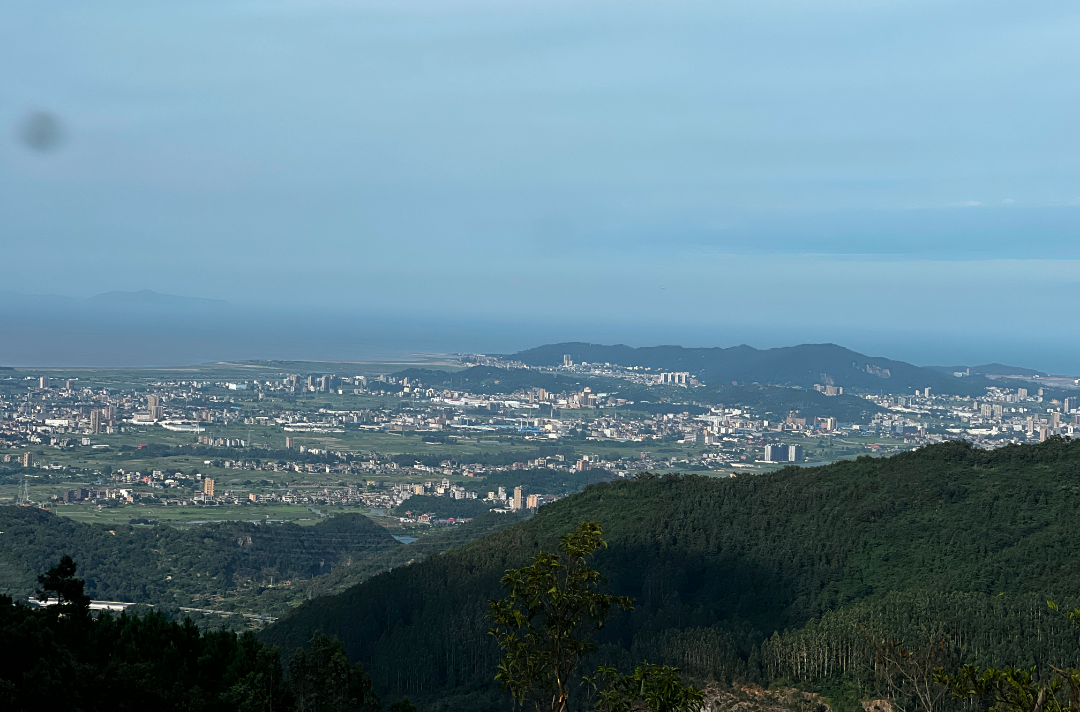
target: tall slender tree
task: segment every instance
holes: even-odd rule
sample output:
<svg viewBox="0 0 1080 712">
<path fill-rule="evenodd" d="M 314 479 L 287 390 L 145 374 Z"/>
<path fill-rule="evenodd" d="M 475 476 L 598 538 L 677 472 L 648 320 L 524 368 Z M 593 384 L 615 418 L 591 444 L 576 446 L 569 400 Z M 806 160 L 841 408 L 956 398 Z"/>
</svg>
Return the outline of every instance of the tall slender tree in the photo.
<svg viewBox="0 0 1080 712">
<path fill-rule="evenodd" d="M 489 616 L 496 622 L 490 632 L 505 653 L 494 678 L 512 694 L 517 705 L 533 704 L 538 712 L 565 712 L 569 703 L 572 679 L 582 657 L 597 648 L 592 638 L 602 627 L 613 607 L 629 610 L 633 605 L 631 598 L 601 593 L 598 589 L 606 583 L 599 572 L 587 566 L 588 557 L 606 545 L 599 522 L 583 522 L 575 531 L 560 537 L 559 553 L 540 552 L 529 566 L 505 572 L 501 584 L 509 591 L 504 599 L 490 601 Z"/>
</svg>

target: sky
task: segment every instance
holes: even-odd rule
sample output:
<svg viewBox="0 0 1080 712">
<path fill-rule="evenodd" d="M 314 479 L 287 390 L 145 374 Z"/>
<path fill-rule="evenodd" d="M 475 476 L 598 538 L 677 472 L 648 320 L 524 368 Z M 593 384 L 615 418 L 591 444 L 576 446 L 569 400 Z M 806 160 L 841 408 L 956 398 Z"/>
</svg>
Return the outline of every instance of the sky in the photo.
<svg viewBox="0 0 1080 712">
<path fill-rule="evenodd" d="M 0 1 L 0 291 L 85 297 L 109 290 L 141 290 L 227 300 L 249 314 L 282 314 L 286 320 L 364 323 L 386 346 L 408 330 L 410 349 L 441 350 L 468 340 L 477 351 L 522 348 L 553 340 L 763 347 L 827 341 L 920 364 L 999 361 L 1080 374 L 1080 336 L 1075 327 L 1080 289 L 1080 7 L 1073 3 L 875 1 L 627 2 L 500 0 L 80 2 Z"/>
</svg>

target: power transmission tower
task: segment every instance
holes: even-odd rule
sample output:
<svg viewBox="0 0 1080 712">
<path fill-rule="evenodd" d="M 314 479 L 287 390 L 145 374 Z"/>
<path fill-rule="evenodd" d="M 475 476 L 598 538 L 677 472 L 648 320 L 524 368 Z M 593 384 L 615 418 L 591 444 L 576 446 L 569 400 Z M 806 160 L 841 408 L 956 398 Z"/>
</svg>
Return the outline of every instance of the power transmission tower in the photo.
<svg viewBox="0 0 1080 712">
<path fill-rule="evenodd" d="M 28 504 L 30 503 L 30 499 L 28 487 L 28 478 L 24 475 L 22 483 L 20 498 L 21 502 Z"/>
</svg>

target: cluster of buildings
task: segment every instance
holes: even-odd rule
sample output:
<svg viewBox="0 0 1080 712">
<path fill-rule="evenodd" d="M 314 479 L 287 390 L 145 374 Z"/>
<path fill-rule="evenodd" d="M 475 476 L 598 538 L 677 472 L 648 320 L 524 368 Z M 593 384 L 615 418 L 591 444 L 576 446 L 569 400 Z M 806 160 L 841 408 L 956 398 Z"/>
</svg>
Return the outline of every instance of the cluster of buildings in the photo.
<svg viewBox="0 0 1080 712">
<path fill-rule="evenodd" d="M 804 461 L 803 449 L 802 445 L 796 444 L 785 445 L 779 444 L 770 444 L 765 446 L 763 461 L 771 463 L 782 462 L 799 463 Z"/>
<path fill-rule="evenodd" d="M 1060 399 L 1046 398 L 1044 389 L 992 387 L 981 397 L 933 396 L 928 388 L 911 395 L 890 395 L 872 399 L 885 410 L 875 416 L 870 425 L 870 430 L 906 438 L 910 436 L 929 440 L 962 437 L 984 447 L 991 448 L 1013 443 L 1042 442 L 1053 436 L 1076 437 L 1080 432 L 1080 396 L 1067 396 Z M 936 425 L 939 432 L 931 434 Z"/>
<path fill-rule="evenodd" d="M 508 493 L 505 487 L 498 487 L 496 491 L 488 491 L 484 501 L 489 502 L 497 506 L 496 511 L 507 511 L 512 512 L 526 510 L 534 510 L 540 506 L 560 499 L 558 495 L 542 494 L 530 494 L 525 486 L 516 486 L 512 493 Z"/>
<path fill-rule="evenodd" d="M 572 362 L 568 357 L 556 370 L 662 386 L 684 400 L 646 406 L 588 387 L 558 394 L 530 386 L 512 393 L 488 393 L 428 387 L 414 378 L 286 374 L 280 379 L 236 381 L 162 380 L 132 388 L 87 388 L 72 380 L 59 382 L 44 376 L 20 379 L 20 388 L 0 391 L 0 446 L 3 461 L 27 468 L 60 468 L 30 451 L 30 446 L 105 448 L 94 435 L 160 428 L 192 432 L 192 444 L 224 450 L 203 463 L 226 470 L 301 475 L 338 475 L 356 483 L 334 487 L 279 486 L 263 493 L 219 488 L 212 478 L 195 475 L 116 471 L 109 486 L 69 490 L 61 499 L 70 502 L 134 501 L 142 497 L 168 504 L 279 503 L 303 505 L 345 503 L 390 509 L 417 495 L 483 500 L 502 512 L 542 505 L 548 495 L 497 489 L 487 493 L 449 478 L 483 477 L 486 473 L 545 468 L 569 472 L 601 468 L 623 477 L 642 470 L 754 468 L 762 464 L 804 462 L 804 446 L 843 436 L 885 439 L 908 447 L 960 436 L 988 448 L 1015 442 L 1039 442 L 1054 436 L 1075 437 L 1080 426 L 1080 397 L 1070 395 L 1057 400 L 1037 387 L 991 387 L 979 398 L 939 395 L 924 387 L 912 393 L 862 396 L 874 414 L 861 422 L 840 422 L 835 417 L 796 412 L 769 418 L 751 409 L 694 402 L 695 388 L 702 386 L 690 373 Z M 640 455 L 522 457 L 520 461 L 497 465 L 447 459 L 438 465 L 406 464 L 391 456 L 313 448 L 300 443 L 305 436 L 342 434 L 352 431 L 416 434 L 444 443 L 449 436 L 496 446 L 507 438 L 544 445 L 568 443 L 579 453 L 602 450 L 606 445 L 633 443 Z M 281 433 L 285 448 L 255 445 L 249 438 L 221 434 L 220 429 L 235 425 L 261 426 Z M 349 408 L 350 398 L 294 398 L 302 393 L 367 396 Z M 814 387 L 825 396 L 845 395 L 843 386 L 828 382 Z M 670 445 L 683 445 L 676 454 L 657 458 L 650 453 Z M 524 364 L 476 357 L 502 367 L 525 368 Z M 391 395 L 383 402 L 370 396 Z"/>
</svg>

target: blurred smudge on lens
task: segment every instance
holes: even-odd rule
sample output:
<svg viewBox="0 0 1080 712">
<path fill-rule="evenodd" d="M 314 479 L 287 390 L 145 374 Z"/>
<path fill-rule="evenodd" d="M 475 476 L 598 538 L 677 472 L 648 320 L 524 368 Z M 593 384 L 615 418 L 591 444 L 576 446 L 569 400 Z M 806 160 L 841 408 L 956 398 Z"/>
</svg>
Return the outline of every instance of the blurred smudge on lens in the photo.
<svg viewBox="0 0 1080 712">
<path fill-rule="evenodd" d="M 31 113 L 23 120 L 18 128 L 18 136 L 21 143 L 31 150 L 41 153 L 49 152 L 57 148 L 63 140 L 63 134 L 62 127 L 57 117 L 47 111 L 36 111 Z"/>
</svg>

